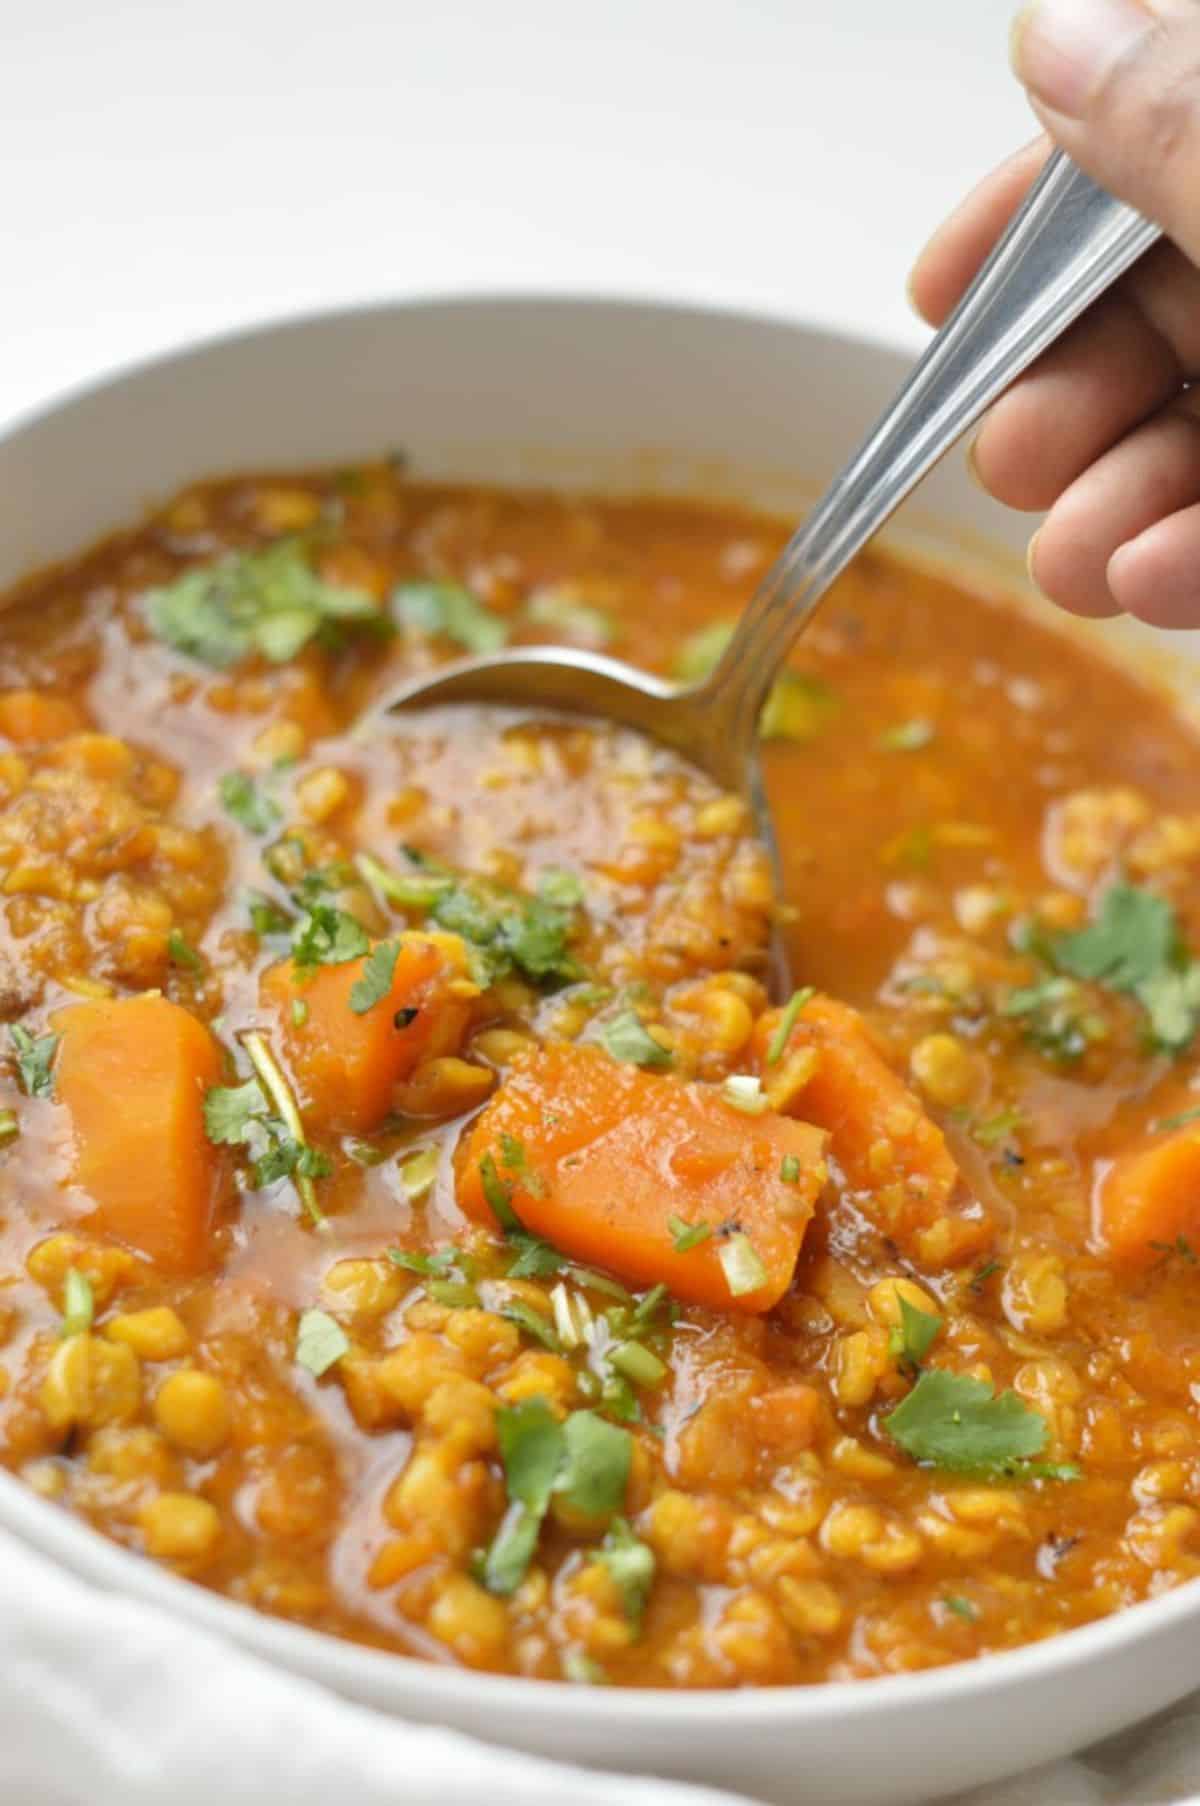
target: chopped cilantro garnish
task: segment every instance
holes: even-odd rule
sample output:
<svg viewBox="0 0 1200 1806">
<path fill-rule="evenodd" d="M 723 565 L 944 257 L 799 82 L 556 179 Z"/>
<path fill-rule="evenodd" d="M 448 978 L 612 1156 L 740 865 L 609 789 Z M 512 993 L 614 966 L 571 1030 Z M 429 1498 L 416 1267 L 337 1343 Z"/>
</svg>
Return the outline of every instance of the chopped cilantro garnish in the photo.
<svg viewBox="0 0 1200 1806">
<path fill-rule="evenodd" d="M 552 1353 L 563 1353 L 563 1343 L 553 1325 L 538 1311 L 521 1299 L 509 1298 L 501 1306 L 500 1315 L 512 1323 Z"/>
<path fill-rule="evenodd" d="M 979 1615 L 976 1607 L 965 1597 L 957 1595 L 945 1595 L 941 1602 L 950 1612 L 968 1622 L 974 1622 Z"/>
<path fill-rule="evenodd" d="M 408 1199 L 415 1201 L 431 1188 L 436 1177 L 439 1163 L 439 1150 L 435 1147 L 425 1147 L 408 1153 L 400 1162 L 399 1173 L 402 1187 Z"/>
<path fill-rule="evenodd" d="M 483 1156 L 479 1164 L 480 1181 L 484 1197 L 505 1234 L 521 1230 L 520 1221 L 513 1207 L 511 1199 L 511 1186 L 500 1178 L 493 1153 L 489 1152 Z"/>
<path fill-rule="evenodd" d="M 0 1112 L 0 1148 L 5 1147 L 20 1136 L 20 1128 L 18 1118 L 14 1110 L 3 1108 Z"/>
<path fill-rule="evenodd" d="M 390 993 L 401 945 L 395 941 L 380 941 L 367 958 L 362 974 L 351 987 L 349 995 L 350 1009 L 357 1014 L 365 1014 Z"/>
<path fill-rule="evenodd" d="M 397 1266 L 425 1277 L 445 1278 L 459 1268 L 466 1274 L 469 1265 L 464 1254 L 451 1246 L 431 1253 L 398 1249 L 387 1249 L 388 1259 Z"/>
<path fill-rule="evenodd" d="M 334 1318 L 323 1310 L 314 1308 L 304 1311 L 299 1320 L 295 1352 L 296 1361 L 318 1379 L 349 1352 L 350 1344 L 344 1331 Z"/>
<path fill-rule="evenodd" d="M 562 1271 L 565 1264 L 564 1257 L 547 1242 L 537 1236 L 522 1232 L 513 1232 L 507 1238 L 509 1246 L 518 1250 L 517 1257 L 507 1270 L 508 1278 L 536 1278 L 549 1277 Z"/>
<path fill-rule="evenodd" d="M 690 1223 L 676 1214 L 668 1214 L 667 1225 L 671 1235 L 675 1252 L 685 1253 L 708 1239 L 712 1233 L 712 1225 L 706 1222 Z"/>
<path fill-rule="evenodd" d="M 382 1164 L 388 1159 L 388 1150 L 368 1140 L 348 1135 L 342 1142 L 343 1151 L 356 1164 L 365 1168 L 371 1168 Z"/>
<path fill-rule="evenodd" d="M 616 1516 L 610 1526 L 598 1553 L 598 1558 L 607 1568 L 621 1596 L 626 1616 L 635 1627 L 640 1625 L 655 1574 L 655 1558 L 651 1548 L 637 1538 L 626 1519 Z"/>
<path fill-rule="evenodd" d="M 648 1068 L 665 1067 L 672 1064 L 673 1057 L 669 1050 L 649 1034 L 633 1009 L 625 1009 L 602 1026 L 600 1036 L 603 1045 L 614 1059 Z"/>
<path fill-rule="evenodd" d="M 310 567 L 302 541 L 290 537 L 256 551 L 231 554 L 214 563 L 189 569 L 170 583 L 147 592 L 143 605 L 153 632 L 179 652 L 215 667 L 230 667 L 254 653 L 279 664 L 291 659 L 313 638 L 342 624 L 380 628 L 388 625 L 370 594 L 324 582 Z"/>
<path fill-rule="evenodd" d="M 1092 1043 L 1105 1037 L 1107 1030 L 1103 1019 L 1085 1008 L 1083 996 L 1077 983 L 1066 977 L 1052 977 L 1012 991 L 1003 1004 L 1003 1015 L 1022 1020 L 1026 1039 L 1056 1060 L 1066 1063 L 1078 1060 Z"/>
<path fill-rule="evenodd" d="M 923 1371 L 908 1396 L 882 1422 L 892 1437 L 916 1461 L 945 1471 L 1002 1477 L 1066 1479 L 1076 1477 L 1077 1471 L 1066 1464 L 1041 1464 L 1034 1461 L 1045 1445 L 1048 1432 L 1045 1418 L 1009 1389 L 997 1395 L 990 1385 L 971 1376 L 935 1369 Z"/>
<path fill-rule="evenodd" d="M 253 932 L 263 940 L 288 935 L 292 926 L 292 917 L 275 901 L 261 892 L 251 890 L 243 893 L 242 900 L 247 911 Z"/>
<path fill-rule="evenodd" d="M 565 1680 L 576 1685 L 606 1685 L 607 1677 L 601 1664 L 580 1649 L 572 1647 L 566 1650 L 562 1657 L 562 1673 Z"/>
<path fill-rule="evenodd" d="M 1019 1109 L 1011 1108 L 985 1120 L 972 1123 L 970 1133 L 981 1146 L 990 1147 L 1012 1138 L 1023 1125 L 1024 1119 Z"/>
<path fill-rule="evenodd" d="M 9 1032 L 16 1051 L 16 1062 L 21 1081 L 26 1094 L 31 1097 L 50 1098 L 53 1094 L 53 1062 L 61 1037 L 56 1033 L 35 1037 L 21 1024 L 11 1024 Z"/>
<path fill-rule="evenodd" d="M 213 1087 L 206 1092 L 203 1102 L 204 1125 L 208 1139 L 216 1145 L 237 1145 L 248 1141 L 250 1126 L 266 1112 L 263 1091 L 256 1079 L 250 1079 L 239 1085 L 230 1087 Z"/>
<path fill-rule="evenodd" d="M 632 1457 L 632 1440 L 629 1433 L 589 1410 L 577 1410 L 570 1414 L 563 1425 L 564 1437 L 563 1461 L 553 1489 L 575 1510 L 590 1518 L 605 1516 L 618 1510 L 624 1501 Z"/>
<path fill-rule="evenodd" d="M 1170 1116 L 1157 1119 L 1150 1123 L 1149 1127 L 1152 1133 L 1169 1132 L 1174 1131 L 1200 1119 L 1200 1108 L 1191 1108 Z"/>
<path fill-rule="evenodd" d="M 305 998 L 293 997 L 291 1001 L 290 1012 L 292 1024 L 296 1027 L 304 1027 L 309 1019 L 309 1004 Z"/>
<path fill-rule="evenodd" d="M 579 601 L 568 591 L 542 589 L 530 598 L 524 610 L 525 619 L 532 625 L 549 628 L 558 635 L 592 648 L 601 648 L 610 643 L 615 631 L 613 617 L 606 611 Z"/>
<path fill-rule="evenodd" d="M 497 1410 L 496 1424 L 510 1507 L 482 1561 L 482 1580 L 491 1592 L 504 1596 L 514 1591 L 527 1571 L 551 1497 L 557 1492 L 579 1514 L 594 1518 L 614 1514 L 623 1502 L 632 1458 L 632 1441 L 628 1433 L 588 1410 L 575 1411 L 561 1424 L 545 1400 L 537 1397 Z"/>
<path fill-rule="evenodd" d="M 737 1297 L 756 1291 L 767 1283 L 768 1274 L 761 1258 L 748 1237 L 744 1233 L 736 1232 L 724 1240 L 719 1250 L 719 1257 L 731 1297 Z"/>
<path fill-rule="evenodd" d="M 1164 897 L 1121 881 L 1105 891 L 1095 918 L 1080 930 L 1056 937 L 1039 934 L 1029 948 L 1063 974 L 1135 997 L 1147 1015 L 1151 1040 L 1166 1051 L 1179 1052 L 1190 1043 L 1200 1022 L 1200 963 L 1193 960 L 1183 943 L 1176 914 Z"/>
<path fill-rule="evenodd" d="M 877 743 L 880 749 L 886 751 L 915 751 L 927 747 L 935 737 L 935 727 L 928 719 L 916 718 L 895 724 L 880 735 Z"/>
<path fill-rule="evenodd" d="M 403 908 L 428 910 L 437 899 L 453 888 L 456 881 L 452 874 L 432 871 L 421 871 L 414 873 L 397 873 L 370 854 L 361 852 L 355 855 L 354 864 L 370 888 L 386 901 Z"/>
<path fill-rule="evenodd" d="M 294 926 L 291 941 L 293 965 L 298 973 L 310 972 L 322 965 L 341 964 L 360 957 L 369 951 L 370 939 L 358 920 L 347 912 L 320 902 L 312 904 Z"/>
<path fill-rule="evenodd" d="M 488 655 L 501 649 L 508 639 L 508 628 L 500 618 L 491 612 L 464 586 L 449 581 L 413 581 L 400 584 L 391 593 L 392 614 L 399 624 L 421 635 L 447 637 L 473 656 Z"/>
<path fill-rule="evenodd" d="M 529 1193 L 535 1197 L 543 1196 L 546 1189 L 544 1180 L 530 1168 L 524 1144 L 510 1134 L 502 1133 L 500 1137 L 500 1162 L 507 1171 L 512 1174 Z"/>
<path fill-rule="evenodd" d="M 980 1267 L 969 1282 L 969 1289 L 978 1296 L 989 1280 L 1002 1270 L 1001 1263 L 993 1258 Z"/>
<path fill-rule="evenodd" d="M 493 1593 L 504 1597 L 516 1590 L 524 1576 L 535 1551 L 541 1524 L 549 1505 L 565 1446 L 565 1430 L 545 1400 L 535 1397 L 496 1412 L 496 1425 L 509 1502 L 509 1507 L 483 1559 L 482 1583 Z"/>
<path fill-rule="evenodd" d="M 768 1065 L 777 1063 L 785 1051 L 799 1015 L 815 994 L 814 987 L 808 986 L 794 991 L 785 1007 L 767 1048 L 766 1061 Z"/>
<path fill-rule="evenodd" d="M 491 984 L 515 970 L 539 985 L 558 986 L 582 977 L 581 968 L 568 949 L 574 923 L 573 910 L 539 897 L 526 897 L 513 890 L 481 880 L 458 882 L 437 896 L 429 907 L 429 915 L 442 927 L 461 936 L 473 950 L 480 983 Z"/>
<path fill-rule="evenodd" d="M 260 835 L 268 834 L 281 818 L 281 811 L 278 804 L 248 773 L 233 771 L 223 775 L 219 781 L 218 790 L 221 802 L 227 813 L 249 832 Z"/>
<path fill-rule="evenodd" d="M 1198 1257 L 1187 1237 L 1181 1232 L 1170 1242 L 1151 1240 L 1149 1246 L 1161 1254 L 1164 1262 L 1177 1254 L 1188 1264 L 1196 1266 Z"/>
<path fill-rule="evenodd" d="M 668 1372 L 667 1365 L 640 1341 L 630 1340 L 615 1345 L 607 1357 L 614 1370 L 636 1385 L 652 1388 L 662 1383 Z"/>
<path fill-rule="evenodd" d="M 202 1107 L 206 1135 L 216 1145 L 245 1146 L 252 1161 L 252 1174 L 256 1187 L 264 1187 L 286 1177 L 294 1179 L 304 1207 L 315 1224 L 325 1221 L 316 1199 L 313 1180 L 327 1176 L 332 1168 L 327 1156 L 308 1145 L 296 1103 L 282 1071 L 261 1034 L 256 1032 L 245 1034 L 242 1041 L 257 1076 L 236 1086 L 210 1088 L 205 1094 Z"/>
<path fill-rule="evenodd" d="M 94 1298 L 92 1284 L 87 1275 L 78 1269 L 72 1268 L 66 1272 L 63 1291 L 63 1316 L 60 1331 L 62 1337 L 67 1338 L 84 1333 L 90 1329 L 94 1316 Z"/>
<path fill-rule="evenodd" d="M 577 874 L 564 868 L 546 866 L 539 875 L 537 882 L 537 895 L 544 902 L 556 908 L 573 909 L 583 904 L 585 893 L 583 883 Z"/>
<path fill-rule="evenodd" d="M 943 1318 L 914 1306 L 901 1294 L 897 1294 L 900 1312 L 900 1322 L 891 1329 L 888 1342 L 889 1353 L 903 1372 L 914 1372 L 919 1369 L 925 1355 L 943 1327 Z"/>
<path fill-rule="evenodd" d="M 782 1159 L 780 1169 L 780 1178 L 783 1183 L 794 1185 L 798 1183 L 801 1177 L 802 1170 L 799 1158 L 793 1154 L 786 1154 Z"/>
<path fill-rule="evenodd" d="M 177 928 L 173 928 L 168 935 L 167 952 L 169 961 L 178 968 L 198 972 L 203 970 L 204 960 Z"/>
</svg>

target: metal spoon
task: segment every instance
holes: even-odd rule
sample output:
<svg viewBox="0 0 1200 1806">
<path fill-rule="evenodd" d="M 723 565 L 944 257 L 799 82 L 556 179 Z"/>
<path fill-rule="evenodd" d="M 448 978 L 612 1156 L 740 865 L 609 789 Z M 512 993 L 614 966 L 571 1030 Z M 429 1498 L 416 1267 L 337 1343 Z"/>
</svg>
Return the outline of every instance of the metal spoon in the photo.
<svg viewBox="0 0 1200 1806">
<path fill-rule="evenodd" d="M 1061 154 L 1055 152 L 956 310 L 937 333 L 890 407 L 797 531 L 754 594 L 721 660 L 703 683 L 683 686 L 665 682 L 620 661 L 579 650 L 533 646 L 457 663 L 405 687 L 386 705 L 388 712 L 463 703 L 507 704 L 605 719 L 656 738 L 753 804 L 758 830 L 775 858 L 776 847 L 757 754 L 758 715 L 783 660 L 835 580 L 938 460 L 1033 361 L 1156 240 L 1160 230 L 1092 183 Z"/>
</svg>

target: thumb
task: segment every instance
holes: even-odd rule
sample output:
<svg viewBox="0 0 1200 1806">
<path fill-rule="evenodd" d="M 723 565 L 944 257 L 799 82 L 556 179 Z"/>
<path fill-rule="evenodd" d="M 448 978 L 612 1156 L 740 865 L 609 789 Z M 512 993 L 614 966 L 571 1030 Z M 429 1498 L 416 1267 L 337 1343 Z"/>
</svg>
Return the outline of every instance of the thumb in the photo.
<svg viewBox="0 0 1200 1806">
<path fill-rule="evenodd" d="M 1044 124 L 1061 147 L 1099 183 L 1159 223 L 1195 264 L 1200 262 L 1200 4 L 1195 0 L 1033 0 L 1016 20 L 1013 36 L 1013 64 Z"/>
</svg>

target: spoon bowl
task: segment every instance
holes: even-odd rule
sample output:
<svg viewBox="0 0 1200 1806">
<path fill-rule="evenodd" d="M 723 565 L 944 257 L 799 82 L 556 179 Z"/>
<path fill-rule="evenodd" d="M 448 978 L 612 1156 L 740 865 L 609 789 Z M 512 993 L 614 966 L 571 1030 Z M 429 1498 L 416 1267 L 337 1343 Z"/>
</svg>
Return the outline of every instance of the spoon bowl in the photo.
<svg viewBox="0 0 1200 1806">
<path fill-rule="evenodd" d="M 993 401 L 1157 240 L 1159 229 L 1098 187 L 1060 153 L 1053 154 L 984 265 L 883 416 L 792 538 L 751 599 L 727 648 L 706 681 L 694 686 L 671 685 L 615 660 L 578 650 L 537 646 L 470 660 L 409 684 L 385 705 L 385 713 L 457 703 L 506 704 L 607 720 L 652 736 L 752 804 L 758 831 L 778 869 L 775 840 L 757 757 L 759 715 L 780 666 L 833 583 L 945 452 L 978 421 Z"/>
</svg>

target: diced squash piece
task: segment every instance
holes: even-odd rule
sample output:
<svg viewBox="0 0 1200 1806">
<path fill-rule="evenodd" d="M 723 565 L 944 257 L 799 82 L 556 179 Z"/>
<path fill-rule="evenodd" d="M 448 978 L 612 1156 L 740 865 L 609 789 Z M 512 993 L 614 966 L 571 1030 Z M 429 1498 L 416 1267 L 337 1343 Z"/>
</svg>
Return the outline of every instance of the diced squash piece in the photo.
<svg viewBox="0 0 1200 1806">
<path fill-rule="evenodd" d="M 457 991 L 469 991 L 465 948 L 457 936 L 414 932 L 401 935 L 390 987 L 377 1001 L 361 1012 L 352 1007 L 351 994 L 365 973 L 369 956 L 298 973 L 290 959 L 269 967 L 261 979 L 261 1002 L 278 1016 L 279 1033 L 306 1128 L 335 1132 L 368 1133 L 390 1113 L 394 1086 L 409 1077 L 420 1060 L 458 1047 L 469 1015 L 469 1003 Z"/>
<path fill-rule="evenodd" d="M 65 698 L 28 689 L 19 689 L 0 694 L 0 735 L 20 744 L 51 741 L 79 731 L 85 724 L 84 718 L 74 704 Z"/>
<path fill-rule="evenodd" d="M 226 1165 L 205 1134 L 202 1109 L 205 1092 L 222 1081 L 221 1051 L 208 1029 L 187 1011 L 161 996 L 151 995 L 85 1003 L 59 1010 L 51 1024 L 61 1036 L 54 1071 L 55 1095 L 69 1114 L 74 1146 L 71 1181 L 95 1203 L 87 1225 L 128 1245 L 168 1272 L 199 1271 L 209 1259 L 213 1219 Z"/>
<path fill-rule="evenodd" d="M 814 995 L 799 1012 L 782 1057 L 809 1046 L 818 1054 L 811 1074 L 788 1103 L 788 1109 L 829 1131 L 832 1153 L 852 1191 L 871 1193 L 899 1184 L 904 1194 L 900 1215 L 886 1225 L 892 1233 L 908 1234 L 940 1216 L 958 1182 L 958 1171 L 941 1131 L 911 1090 L 885 1061 L 858 1011 L 825 995 Z M 757 1023 L 754 1043 L 767 1084 L 773 1069 L 766 1056 L 779 1025 L 781 1013 L 771 1010 Z"/>
<path fill-rule="evenodd" d="M 1200 1121 L 1159 1136 L 1144 1145 L 1121 1154 L 1100 1168 L 1093 1196 L 1094 1240 L 1118 1262 L 1147 1265 L 1176 1244 L 1181 1235 L 1191 1242 L 1200 1240 Z"/>
<path fill-rule="evenodd" d="M 471 1126 L 458 1152 L 458 1200 L 473 1220 L 495 1225 L 483 1168 L 488 1155 L 522 1225 L 574 1260 L 606 1268 L 634 1286 L 664 1284 L 679 1298 L 722 1310 L 767 1312 L 788 1288 L 808 1222 L 826 1175 L 822 1131 L 775 1114 L 747 1115 L 726 1102 L 719 1089 L 617 1062 L 596 1045 L 555 1044 L 518 1057 L 498 1093 Z M 752 1289 L 733 1296 L 721 1253 L 736 1233 L 745 1236 L 762 1266 L 763 1280 Z M 709 1225 L 709 1237 L 680 1252 L 669 1219 L 673 1215 L 689 1226 Z"/>
</svg>

